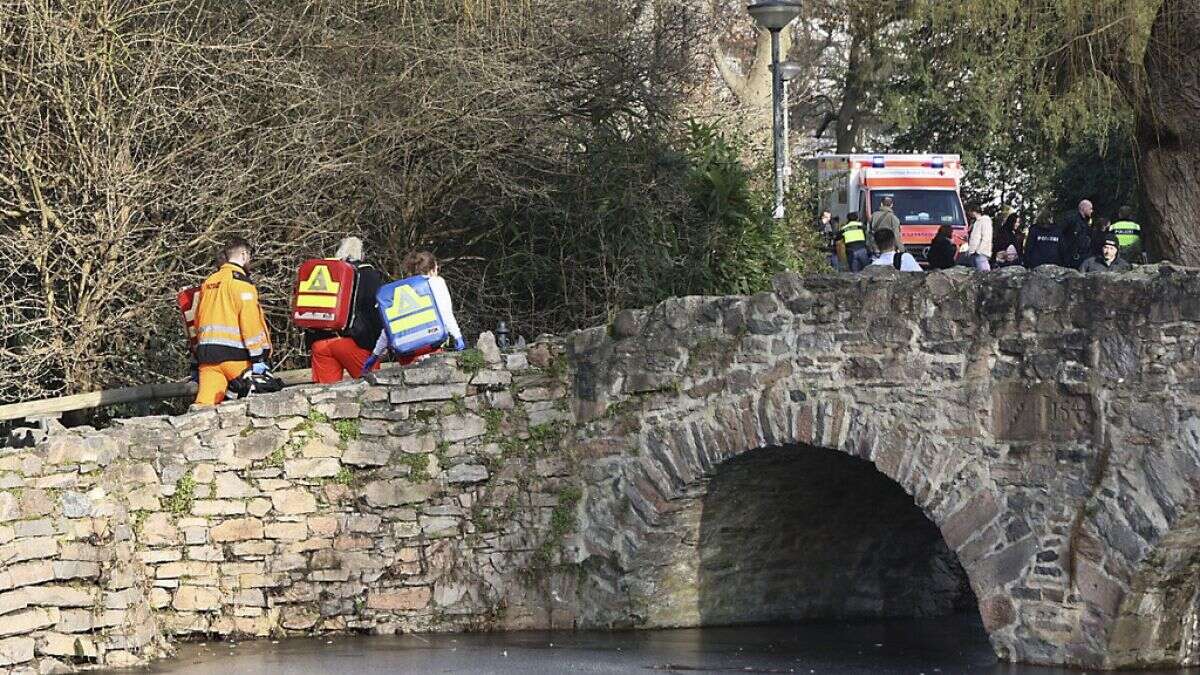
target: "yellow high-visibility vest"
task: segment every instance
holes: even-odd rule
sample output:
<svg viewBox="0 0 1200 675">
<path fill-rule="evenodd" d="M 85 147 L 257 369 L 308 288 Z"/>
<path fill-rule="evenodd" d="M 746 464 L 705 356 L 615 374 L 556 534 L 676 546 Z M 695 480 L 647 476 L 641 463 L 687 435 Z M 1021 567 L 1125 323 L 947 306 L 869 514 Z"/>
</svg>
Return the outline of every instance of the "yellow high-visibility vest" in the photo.
<svg viewBox="0 0 1200 675">
<path fill-rule="evenodd" d="M 1112 224 L 1110 228 L 1112 232 L 1116 235 L 1120 248 L 1125 249 L 1140 243 L 1140 233 L 1141 229 L 1138 223 L 1131 221 L 1119 221 Z"/>
<path fill-rule="evenodd" d="M 866 239 L 865 230 L 862 223 L 858 221 L 852 221 L 845 224 L 841 229 L 842 238 L 847 245 L 855 243 L 865 243 Z"/>
</svg>

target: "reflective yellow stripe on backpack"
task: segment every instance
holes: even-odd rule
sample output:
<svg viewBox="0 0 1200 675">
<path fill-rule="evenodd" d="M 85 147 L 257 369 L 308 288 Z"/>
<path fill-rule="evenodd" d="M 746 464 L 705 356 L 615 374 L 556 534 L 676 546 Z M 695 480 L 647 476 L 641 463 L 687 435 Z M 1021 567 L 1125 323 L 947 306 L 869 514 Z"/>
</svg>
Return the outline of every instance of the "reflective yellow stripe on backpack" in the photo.
<svg viewBox="0 0 1200 675">
<path fill-rule="evenodd" d="M 411 286 L 401 285 L 394 289 L 392 305 L 386 309 L 386 317 L 389 322 L 390 330 L 393 335 L 404 332 L 425 324 L 437 322 L 438 316 L 431 297 L 418 294 Z"/>
</svg>

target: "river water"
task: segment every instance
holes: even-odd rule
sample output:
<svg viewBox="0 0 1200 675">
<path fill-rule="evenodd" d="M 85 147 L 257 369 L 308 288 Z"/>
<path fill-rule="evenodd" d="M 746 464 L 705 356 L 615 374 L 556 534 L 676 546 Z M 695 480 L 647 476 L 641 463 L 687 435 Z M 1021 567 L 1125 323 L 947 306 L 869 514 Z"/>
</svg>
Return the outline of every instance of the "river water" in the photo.
<svg viewBox="0 0 1200 675">
<path fill-rule="evenodd" d="M 1081 671 L 997 664 L 977 617 L 953 617 L 934 620 L 847 622 L 826 621 L 784 626 L 691 629 L 624 632 L 533 632 L 451 635 L 353 636 L 266 641 L 192 643 L 182 645 L 176 658 L 157 663 L 147 672 L 180 675 L 277 675 L 285 673 L 303 675 L 346 675 L 462 673 L 548 674 L 567 673 L 789 673 L 925 675 L 967 673 L 1018 675 L 1077 674 Z M 1156 673 L 1200 675 L 1200 668 Z"/>
</svg>

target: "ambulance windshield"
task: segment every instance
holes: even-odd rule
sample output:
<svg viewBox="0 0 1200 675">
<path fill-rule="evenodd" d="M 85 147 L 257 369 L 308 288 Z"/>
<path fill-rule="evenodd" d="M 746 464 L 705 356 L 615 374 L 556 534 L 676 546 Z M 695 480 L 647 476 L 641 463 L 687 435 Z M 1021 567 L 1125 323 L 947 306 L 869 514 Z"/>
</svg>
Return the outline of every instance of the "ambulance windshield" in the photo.
<svg viewBox="0 0 1200 675">
<path fill-rule="evenodd" d="M 871 213 L 878 212 L 884 197 L 892 196 L 894 202 L 893 209 L 902 225 L 939 225 L 965 226 L 966 222 L 958 195 L 954 190 L 943 190 L 899 189 L 895 190 L 878 189 L 870 191 Z"/>
</svg>

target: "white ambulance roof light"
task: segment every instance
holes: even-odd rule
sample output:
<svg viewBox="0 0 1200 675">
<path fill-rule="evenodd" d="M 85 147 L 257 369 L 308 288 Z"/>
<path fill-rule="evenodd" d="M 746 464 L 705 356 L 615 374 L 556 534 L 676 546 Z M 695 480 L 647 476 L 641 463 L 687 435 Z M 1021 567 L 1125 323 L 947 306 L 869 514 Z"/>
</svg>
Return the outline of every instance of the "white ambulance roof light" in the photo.
<svg viewBox="0 0 1200 675">
<path fill-rule="evenodd" d="M 877 155 L 873 157 L 872 162 L 872 168 L 885 168 L 885 161 L 884 156 Z"/>
<path fill-rule="evenodd" d="M 933 156 L 931 164 L 932 168 L 939 169 L 944 168 L 944 160 L 942 156 Z"/>
</svg>

